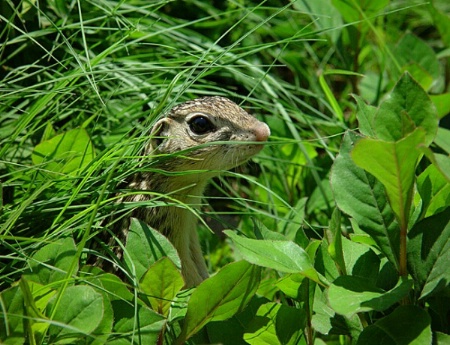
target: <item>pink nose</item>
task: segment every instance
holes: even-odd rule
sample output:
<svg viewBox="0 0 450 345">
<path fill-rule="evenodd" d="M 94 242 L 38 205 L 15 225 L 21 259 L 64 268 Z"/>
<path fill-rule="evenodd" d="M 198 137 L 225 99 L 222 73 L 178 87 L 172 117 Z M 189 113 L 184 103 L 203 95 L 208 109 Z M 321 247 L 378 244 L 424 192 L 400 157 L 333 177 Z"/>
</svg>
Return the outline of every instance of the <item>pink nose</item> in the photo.
<svg viewBox="0 0 450 345">
<path fill-rule="evenodd" d="M 262 142 L 267 140 L 270 135 L 270 130 L 266 123 L 261 122 L 254 128 L 254 132 L 256 141 L 258 141 Z"/>
</svg>

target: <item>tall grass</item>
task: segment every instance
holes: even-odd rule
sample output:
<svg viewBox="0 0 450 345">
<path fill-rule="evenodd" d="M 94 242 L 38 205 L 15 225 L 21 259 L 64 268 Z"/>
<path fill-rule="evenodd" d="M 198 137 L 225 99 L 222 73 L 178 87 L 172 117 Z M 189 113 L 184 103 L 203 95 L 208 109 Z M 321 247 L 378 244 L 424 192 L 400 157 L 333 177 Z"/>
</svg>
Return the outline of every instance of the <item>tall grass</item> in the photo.
<svg viewBox="0 0 450 345">
<path fill-rule="evenodd" d="M 1 132 L 1 177 L 3 193 L 1 232 L 4 249 L 1 271 L 1 280 L 5 287 L 17 279 L 23 269 L 26 258 L 39 247 L 57 238 L 72 234 L 79 240 L 89 231 L 88 239 L 95 235 L 99 225 L 112 211 L 116 192 L 120 182 L 139 168 L 139 153 L 146 141 L 151 124 L 174 104 L 204 95 L 221 95 L 233 99 L 258 117 L 267 121 L 272 129 L 271 143 L 257 160 L 262 167 L 251 180 L 241 175 L 240 170 L 217 181 L 221 197 L 229 200 L 219 206 L 215 218 L 222 219 L 220 213 L 237 213 L 246 217 L 261 218 L 275 225 L 299 200 L 298 181 L 292 180 L 306 165 L 315 172 L 321 170 L 311 160 L 291 159 L 317 147 L 329 151 L 319 126 L 325 122 L 336 134 L 342 130 L 328 110 L 326 101 L 305 88 L 307 81 L 292 73 L 282 61 L 284 56 L 296 54 L 301 61 L 306 57 L 304 45 L 312 43 L 316 39 L 307 28 L 311 24 L 308 17 L 292 10 L 290 5 L 272 7 L 263 1 L 250 6 L 229 2 L 220 8 L 198 2 L 184 3 L 167 1 L 153 2 L 132 1 L 121 3 L 109 2 L 49 2 L 30 3 L 25 1 L 12 8 L 12 2 L 4 6 L 1 19 L 7 24 L 2 31 Z M 95 159 L 79 173 L 47 177 L 31 159 L 32 150 L 42 140 L 75 128 L 86 128 L 95 148 Z M 311 141 L 307 149 L 301 140 Z"/>
<path fill-rule="evenodd" d="M 294 239 L 306 247 L 308 238 L 321 238 L 335 207 L 328 176 L 345 130 L 357 127 L 351 93 L 359 94 L 376 105 L 401 73 L 394 45 L 408 29 L 418 33 L 431 27 L 430 18 L 423 16 L 425 3 L 393 0 L 386 8 L 364 12 L 362 17 L 348 24 L 330 8 L 320 9 L 311 1 L 228 1 L 224 2 L 190 1 L 149 1 L 73 0 L 9 1 L 0 3 L 0 290 L 10 287 L 28 267 L 27 259 L 41 247 L 58 239 L 73 235 L 78 246 L 74 261 L 85 263 L 96 237 L 112 214 L 119 217 L 140 204 L 117 205 L 117 192 L 131 193 L 121 189 L 123 181 L 140 169 L 153 169 L 140 154 L 147 141 L 152 124 L 175 104 L 206 95 L 227 96 L 270 126 L 272 135 L 264 150 L 248 164 L 213 179 L 202 206 L 200 227 L 202 242 L 212 272 L 234 259 L 234 252 L 221 236 L 211 235 L 210 229 L 234 228 L 250 235 L 260 222 L 271 230 L 284 233 L 291 240 L 302 226 L 307 237 Z M 66 173 L 55 173 L 33 160 L 33 153 L 41 142 L 74 129 L 86 130 L 94 148 L 95 157 L 79 170 Z M 447 87 L 443 75 L 434 85 L 436 92 L 443 92 Z M 365 27 L 367 17 L 371 18 L 373 25 Z"/>
</svg>

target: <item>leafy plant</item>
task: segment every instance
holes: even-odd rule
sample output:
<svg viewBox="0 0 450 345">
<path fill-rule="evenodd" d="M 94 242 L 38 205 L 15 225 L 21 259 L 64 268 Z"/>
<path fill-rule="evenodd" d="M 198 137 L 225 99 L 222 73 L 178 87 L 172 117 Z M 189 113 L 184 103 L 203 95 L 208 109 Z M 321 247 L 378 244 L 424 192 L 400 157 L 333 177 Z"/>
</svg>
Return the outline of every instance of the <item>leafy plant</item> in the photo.
<svg viewBox="0 0 450 345">
<path fill-rule="evenodd" d="M 0 71 L 2 96 L 0 102 L 0 342 L 6 344 L 365 344 L 445 344 L 449 342 L 450 138 L 446 116 L 450 111 L 450 96 L 448 87 L 449 23 L 447 2 L 300 0 L 287 3 L 279 1 L 220 2 L 132 0 L 121 2 L 8 1 L 0 3 Z M 121 182 L 137 171 L 153 169 L 150 158 L 140 156 L 152 123 L 175 103 L 200 96 L 217 94 L 231 98 L 268 123 L 272 131 L 270 142 L 250 164 L 214 180 L 200 211 L 200 234 L 212 276 L 194 289 L 185 290 L 178 253 L 163 235 L 134 218 L 121 261 L 101 239 L 113 221 L 130 213 L 140 203 L 116 203 L 119 197 L 132 191 L 123 189 Z M 107 261 L 117 269 L 117 276 L 94 266 L 92 258 Z M 155 195 L 150 205 L 172 204 L 193 209 L 167 197 Z M 209 228 L 221 234 L 213 237 Z"/>
</svg>

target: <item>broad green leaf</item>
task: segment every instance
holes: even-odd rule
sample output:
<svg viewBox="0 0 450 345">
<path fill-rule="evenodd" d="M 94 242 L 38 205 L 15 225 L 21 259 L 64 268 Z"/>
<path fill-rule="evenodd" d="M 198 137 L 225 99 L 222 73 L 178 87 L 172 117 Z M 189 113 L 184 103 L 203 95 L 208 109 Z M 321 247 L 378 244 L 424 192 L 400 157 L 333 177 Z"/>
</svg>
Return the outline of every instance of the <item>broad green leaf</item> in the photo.
<svg viewBox="0 0 450 345">
<path fill-rule="evenodd" d="M 238 312 L 244 309 L 255 293 L 258 287 L 260 280 L 260 268 L 250 264 L 245 261 L 239 261 L 227 265 L 220 269 L 218 273 L 201 283 L 192 294 L 188 304 L 188 307 L 181 335 L 177 340 L 177 344 L 182 344 L 189 338 L 196 333 L 206 324 L 211 321 L 218 321 L 228 319 Z"/>
<path fill-rule="evenodd" d="M 431 99 L 436 108 L 437 113 L 439 120 L 450 113 L 450 93 L 443 93 L 445 94 L 435 95 L 430 95 L 430 99 Z"/>
<path fill-rule="evenodd" d="M 133 217 L 131 220 L 124 256 L 124 261 L 132 273 L 134 268 L 136 276 L 139 281 L 150 266 L 161 258 L 167 256 L 175 265 L 179 269 L 181 269 L 181 263 L 176 250 L 166 237 L 143 222 Z"/>
<path fill-rule="evenodd" d="M 450 344 L 450 335 L 439 332 L 435 332 L 436 342 L 437 345 L 446 345 Z"/>
<path fill-rule="evenodd" d="M 24 297 L 22 292 L 17 285 L 1 292 L 0 295 L 0 336 L 0 340 L 1 344 L 10 345 L 20 345 L 24 344 L 25 340 L 24 315 L 25 317 Z"/>
<path fill-rule="evenodd" d="M 287 241 L 256 240 L 242 237 L 229 230 L 223 232 L 232 239 L 237 249 L 245 260 L 256 265 L 270 268 L 287 273 L 300 273 L 313 280 L 318 282 L 319 278 L 313 266 L 307 253 L 303 249 L 293 242 Z"/>
<path fill-rule="evenodd" d="M 398 141 L 406 137 L 420 126 L 425 133 L 425 138 L 424 142 L 426 146 L 429 146 L 435 137 L 438 126 L 438 121 L 436 111 L 433 104 L 426 93 L 408 73 L 405 73 L 398 82 L 391 93 L 389 98 L 381 104 L 375 116 L 373 125 L 378 139 L 393 142 Z"/>
<path fill-rule="evenodd" d="M 403 139 L 396 142 L 391 142 L 367 138 L 362 139 L 357 142 L 352 152 L 352 157 L 357 165 L 376 177 L 384 186 L 389 199 L 390 204 L 400 223 L 406 225 L 411 205 L 412 194 L 415 175 L 415 169 L 422 152 L 416 148 L 420 145 L 424 143 L 425 135 L 423 130 L 418 129 Z"/>
<path fill-rule="evenodd" d="M 429 217 L 450 206 L 450 183 L 440 172 L 435 165 L 430 165 L 421 173 L 417 179 L 417 189 L 420 194 L 422 201 L 422 207 L 425 212 L 425 217 Z"/>
<path fill-rule="evenodd" d="M 58 325 L 52 324 L 49 329 L 50 338 L 52 343 L 67 344 L 72 344 L 78 339 L 90 334 L 99 326 L 104 314 L 104 299 L 102 295 L 90 286 L 81 285 L 77 286 L 71 286 L 67 287 L 57 305 L 56 304 L 56 298 L 51 299 L 47 311 L 48 316 L 53 315 L 53 320 L 58 322 Z"/>
<path fill-rule="evenodd" d="M 41 169 L 56 173 L 74 175 L 81 169 L 91 162 L 94 156 L 94 149 L 88 134 L 85 129 L 74 129 L 42 142 L 36 146 L 32 154 L 32 160 L 34 165 L 39 165 Z"/>
<path fill-rule="evenodd" d="M 130 291 L 127 286 L 118 276 L 111 273 L 106 273 L 96 266 L 84 266 L 80 271 L 80 276 L 84 279 L 88 281 L 90 285 L 94 287 L 99 291 L 103 292 L 107 296 L 110 301 L 122 300 L 127 301 L 132 301 L 135 297 Z"/>
<path fill-rule="evenodd" d="M 342 240 L 343 255 L 347 273 L 351 275 L 363 278 L 369 282 L 376 282 L 380 265 L 380 260 L 378 256 L 369 246 L 354 242 L 343 237 Z"/>
<path fill-rule="evenodd" d="M 140 287 L 142 291 L 146 296 L 145 297 L 149 302 L 153 310 L 164 316 L 168 316 L 170 306 L 172 301 L 184 285 L 184 281 L 179 270 L 175 266 L 171 260 L 167 257 L 164 257 L 153 264 L 143 276 L 140 282 Z"/>
<path fill-rule="evenodd" d="M 347 274 L 363 278 L 369 282 L 375 284 L 378 274 L 380 263 L 380 259 L 369 246 L 360 244 L 349 240 L 345 238 L 342 238 L 343 258 Z M 336 265 L 329 253 L 329 246 L 327 241 L 323 239 L 315 260 L 315 268 L 331 282 L 343 274 L 338 270 Z"/>
<path fill-rule="evenodd" d="M 350 317 L 357 313 L 374 310 L 383 311 L 399 301 L 408 294 L 412 287 L 412 281 L 404 280 L 391 290 L 386 292 L 376 287 L 365 279 L 354 276 L 341 276 L 336 279 L 328 289 L 328 295 L 329 305 L 339 314 Z"/>
<path fill-rule="evenodd" d="M 250 324 L 244 336 L 244 340 L 249 344 L 253 345 L 266 344 L 291 344 L 293 345 L 298 344 L 303 335 L 303 330 L 306 325 L 306 312 L 302 309 L 293 308 L 279 303 L 270 302 L 260 306 L 253 321 Z"/>
<path fill-rule="evenodd" d="M 394 50 L 394 53 L 398 63 L 405 69 L 409 71 L 412 75 L 421 85 L 425 86 L 420 78 L 421 74 L 428 74 L 430 79 L 432 81 L 438 78 L 440 74 L 440 68 L 438 60 L 433 50 L 430 46 L 413 34 L 406 33 L 398 43 Z M 419 68 L 413 69 L 409 68 L 412 66 L 416 66 Z M 431 84 L 427 87 L 431 86 Z"/>
<path fill-rule="evenodd" d="M 337 205 L 341 210 L 351 216 L 356 222 L 361 230 L 370 235 L 377 244 L 386 257 L 398 267 L 399 235 L 399 228 L 392 210 L 387 200 L 385 190 L 382 184 L 372 176 L 356 165 L 350 156 L 350 152 L 355 144 L 361 138 L 351 132 L 347 132 L 343 139 L 339 154 L 336 158 L 331 171 L 331 184 Z"/>
<path fill-rule="evenodd" d="M 26 279 L 45 285 L 47 284 L 65 279 L 68 270 L 72 263 L 73 257 L 76 252 L 76 247 L 72 238 L 67 237 L 59 239 L 53 243 L 47 245 L 38 250 L 29 260 L 30 273 L 26 273 Z"/>
<path fill-rule="evenodd" d="M 285 294 L 290 297 L 297 300 L 301 300 L 303 296 L 302 284 L 305 282 L 305 276 L 298 274 L 289 274 L 279 279 L 275 286 Z"/>
<path fill-rule="evenodd" d="M 85 344 L 96 345 L 102 345 L 106 343 L 111 334 L 114 320 L 114 312 L 111 303 L 111 301 L 121 298 L 133 301 L 134 297 L 127 288 L 125 283 L 120 280 L 117 276 L 110 273 L 105 273 L 99 268 L 95 266 L 84 266 L 80 271 L 80 276 L 87 280 L 89 285 L 95 288 L 95 290 L 103 295 L 104 303 L 104 311 L 102 319 L 97 327 L 90 336 L 86 336 L 83 340 Z"/>
<path fill-rule="evenodd" d="M 195 289 L 186 289 L 188 290 L 183 290 L 178 293 L 174 299 L 171 304 L 171 307 L 169 313 L 168 321 L 171 323 L 173 322 L 184 318 L 186 314 L 187 310 L 188 302 L 192 294 Z"/>
<path fill-rule="evenodd" d="M 450 182 L 450 156 L 433 152 L 429 147 L 420 147 L 420 149 L 430 161 L 437 170 L 441 174 L 443 178 L 449 182 Z"/>
<path fill-rule="evenodd" d="M 113 339 L 109 339 L 107 343 L 109 345 L 149 344 L 156 344 L 160 336 L 162 330 L 166 323 L 165 318 L 152 310 L 139 301 L 135 301 L 131 303 L 121 300 L 117 300 L 112 303 L 114 314 L 114 326 L 113 331 L 116 335 Z"/>
<path fill-rule="evenodd" d="M 430 325 L 431 321 L 427 312 L 416 306 L 399 306 L 396 310 L 364 329 L 357 341 L 357 345 L 375 345 L 384 344 L 407 345 L 423 345 L 432 343 L 432 334 Z"/>
<path fill-rule="evenodd" d="M 346 318 L 343 316 L 338 314 L 330 307 L 326 297 L 326 291 L 323 291 L 317 286 L 314 294 L 313 313 L 311 322 L 314 330 L 323 334 L 344 334 L 352 335 L 356 340 L 363 328 L 359 318 L 356 314 L 350 318 Z"/>
<path fill-rule="evenodd" d="M 439 127 L 435 139 L 435 144 L 442 148 L 446 153 L 450 155 L 450 130 L 445 128 Z"/>
<path fill-rule="evenodd" d="M 422 299 L 432 294 L 437 292 L 450 284 L 450 272 L 449 268 L 450 256 L 450 206 L 444 211 L 433 216 L 425 219 L 415 225 L 408 233 L 408 258 L 409 270 L 417 285 L 419 296 Z"/>
<path fill-rule="evenodd" d="M 251 322 L 255 319 L 256 314 L 260 306 L 268 302 L 267 299 L 255 295 L 242 312 L 236 314 L 231 318 L 227 320 L 210 322 L 205 326 L 209 337 L 210 344 L 237 345 L 244 345 L 249 344 L 242 339 Z"/>
<path fill-rule="evenodd" d="M 357 102 L 358 110 L 356 115 L 358 120 L 359 130 L 363 135 L 370 137 L 376 137 L 374 125 L 374 119 L 377 111 L 376 107 L 366 104 L 364 100 L 360 97 L 356 95 L 353 96 Z"/>
</svg>

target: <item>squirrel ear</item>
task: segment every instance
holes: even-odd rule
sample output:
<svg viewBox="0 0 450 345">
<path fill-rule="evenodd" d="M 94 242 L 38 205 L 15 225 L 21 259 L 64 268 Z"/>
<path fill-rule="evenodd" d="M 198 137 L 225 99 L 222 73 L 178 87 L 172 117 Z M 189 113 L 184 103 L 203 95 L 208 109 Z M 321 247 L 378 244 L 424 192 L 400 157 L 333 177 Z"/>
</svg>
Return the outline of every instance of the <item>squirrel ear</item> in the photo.
<svg viewBox="0 0 450 345">
<path fill-rule="evenodd" d="M 170 120 L 167 118 L 163 118 L 155 123 L 155 124 L 152 128 L 150 135 L 151 135 L 151 139 L 150 143 L 153 150 L 156 149 L 164 143 L 167 139 L 169 135 L 169 130 Z"/>
</svg>

